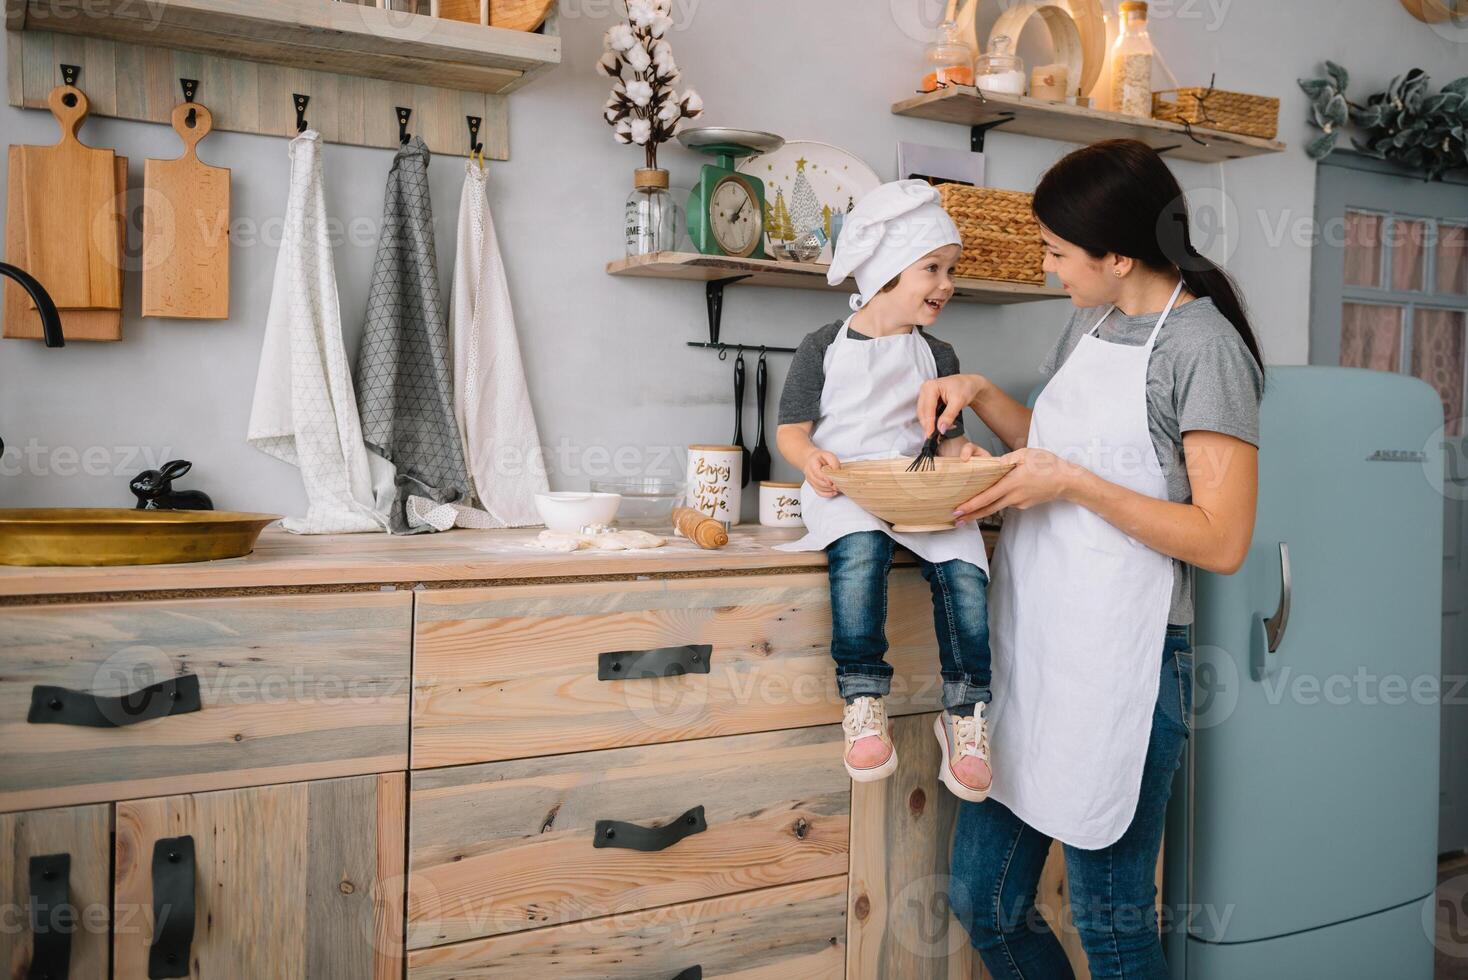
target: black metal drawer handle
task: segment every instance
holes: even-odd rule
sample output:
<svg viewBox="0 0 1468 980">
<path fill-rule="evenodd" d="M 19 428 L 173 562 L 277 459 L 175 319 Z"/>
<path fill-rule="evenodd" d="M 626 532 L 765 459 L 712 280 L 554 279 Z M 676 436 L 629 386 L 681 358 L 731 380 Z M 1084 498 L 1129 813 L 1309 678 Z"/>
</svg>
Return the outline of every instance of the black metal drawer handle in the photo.
<svg viewBox="0 0 1468 980">
<path fill-rule="evenodd" d="M 654 828 L 613 820 L 597 820 L 595 826 L 594 846 L 598 848 L 615 847 L 650 852 L 663 850 L 687 837 L 707 830 L 703 806 L 694 807 L 666 826 Z"/>
<path fill-rule="evenodd" d="M 60 724 L 85 727 L 106 728 L 121 727 L 158 718 L 201 711 L 199 680 L 195 674 L 184 674 L 140 689 L 129 694 L 115 697 L 100 696 L 56 686 L 34 685 L 27 721 L 33 724 Z"/>
<path fill-rule="evenodd" d="M 190 970 L 190 953 L 195 921 L 195 849 L 193 836 L 161 839 L 155 842 L 152 860 L 153 912 L 153 938 L 150 944 L 148 978 L 188 977 Z"/>
<path fill-rule="evenodd" d="M 702 971 L 701 964 L 689 967 L 675 976 L 672 980 L 702 980 Z"/>
<path fill-rule="evenodd" d="M 620 651 L 598 654 L 598 680 L 626 680 L 676 676 L 693 673 L 709 674 L 712 649 L 712 644 L 692 644 L 637 651 Z"/>
<path fill-rule="evenodd" d="M 26 980 L 64 980 L 69 974 L 72 935 L 75 930 L 75 915 L 69 899 L 69 881 L 70 853 L 30 856 L 29 863 L 29 916 L 33 942 L 33 953 Z"/>
</svg>

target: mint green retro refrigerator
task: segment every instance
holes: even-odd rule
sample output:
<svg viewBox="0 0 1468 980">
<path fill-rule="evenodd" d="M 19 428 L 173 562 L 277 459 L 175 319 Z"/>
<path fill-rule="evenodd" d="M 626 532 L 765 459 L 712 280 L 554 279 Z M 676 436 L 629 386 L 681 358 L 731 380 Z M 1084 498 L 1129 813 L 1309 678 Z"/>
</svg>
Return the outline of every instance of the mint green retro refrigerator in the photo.
<svg viewBox="0 0 1468 980">
<path fill-rule="evenodd" d="M 1163 945 L 1175 980 L 1352 980 L 1431 980 L 1434 960 L 1430 926 L 1437 840 L 1442 522 L 1442 404 L 1427 384 L 1399 375 L 1331 367 L 1282 367 L 1269 370 L 1262 412 L 1258 519 L 1246 565 L 1233 577 L 1198 573 L 1193 733 L 1175 780 L 1165 848 L 1164 900 L 1179 918 L 1167 924 Z"/>
</svg>

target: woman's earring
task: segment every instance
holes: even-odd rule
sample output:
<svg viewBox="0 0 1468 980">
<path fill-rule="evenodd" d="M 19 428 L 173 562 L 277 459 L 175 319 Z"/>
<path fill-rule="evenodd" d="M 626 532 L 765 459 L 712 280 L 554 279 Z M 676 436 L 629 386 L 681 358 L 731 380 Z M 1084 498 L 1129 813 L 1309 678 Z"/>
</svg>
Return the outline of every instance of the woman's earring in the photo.
<svg viewBox="0 0 1468 980">
<path fill-rule="evenodd" d="M 1122 278 L 1122 271 L 1119 269 L 1114 269 L 1113 272 L 1114 277 L 1118 278 Z"/>
</svg>

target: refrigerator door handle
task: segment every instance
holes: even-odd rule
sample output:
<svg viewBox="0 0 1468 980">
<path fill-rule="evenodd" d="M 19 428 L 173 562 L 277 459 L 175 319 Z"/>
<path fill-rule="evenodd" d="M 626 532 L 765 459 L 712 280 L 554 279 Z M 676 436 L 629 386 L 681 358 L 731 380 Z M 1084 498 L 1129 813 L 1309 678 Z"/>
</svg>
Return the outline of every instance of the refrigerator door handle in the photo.
<svg viewBox="0 0 1468 980">
<path fill-rule="evenodd" d="M 1292 588 L 1292 575 L 1287 542 L 1281 542 L 1279 546 L 1281 581 L 1279 604 L 1274 614 L 1266 619 L 1262 614 L 1256 614 L 1251 634 L 1250 669 L 1252 680 L 1261 681 L 1278 670 L 1277 660 L 1269 655 L 1276 653 L 1281 645 L 1287 629 L 1291 606 Z"/>
<path fill-rule="evenodd" d="M 1291 604 L 1292 580 L 1288 544 L 1282 541 L 1279 545 L 1281 577 L 1281 591 L 1279 605 L 1274 615 L 1265 621 L 1265 625 L 1268 641 L 1267 648 L 1269 653 L 1275 653 L 1280 646 L 1288 625 Z"/>
</svg>

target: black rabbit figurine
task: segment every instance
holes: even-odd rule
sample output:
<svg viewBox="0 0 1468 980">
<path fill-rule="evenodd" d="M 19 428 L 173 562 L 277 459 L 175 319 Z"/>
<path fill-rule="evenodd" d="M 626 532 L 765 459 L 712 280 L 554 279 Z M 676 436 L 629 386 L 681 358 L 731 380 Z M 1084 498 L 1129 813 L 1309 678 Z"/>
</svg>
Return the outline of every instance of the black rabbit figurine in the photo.
<svg viewBox="0 0 1468 980">
<path fill-rule="evenodd" d="M 193 464 L 189 461 L 180 459 L 166 462 L 160 470 L 147 470 L 134 477 L 130 483 L 130 489 L 137 499 L 137 509 L 196 510 L 214 510 L 212 501 L 206 493 L 196 490 L 174 491 L 171 486 L 172 481 L 187 473 Z"/>
</svg>

